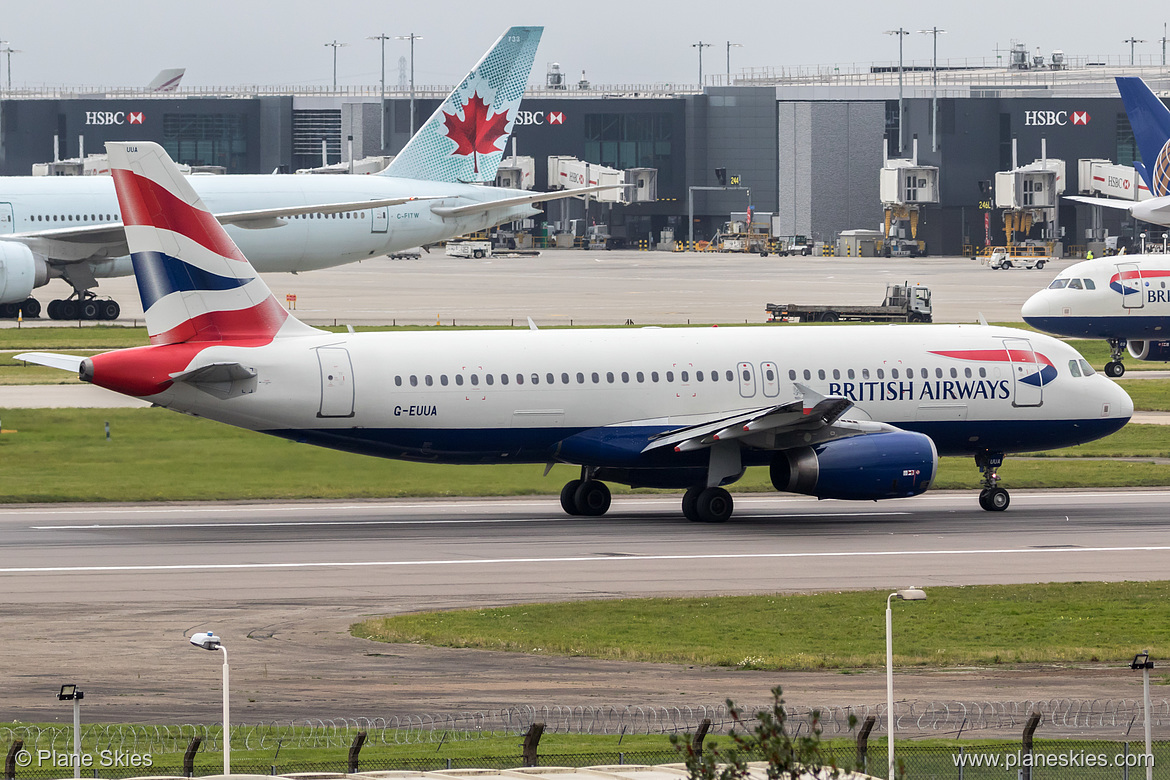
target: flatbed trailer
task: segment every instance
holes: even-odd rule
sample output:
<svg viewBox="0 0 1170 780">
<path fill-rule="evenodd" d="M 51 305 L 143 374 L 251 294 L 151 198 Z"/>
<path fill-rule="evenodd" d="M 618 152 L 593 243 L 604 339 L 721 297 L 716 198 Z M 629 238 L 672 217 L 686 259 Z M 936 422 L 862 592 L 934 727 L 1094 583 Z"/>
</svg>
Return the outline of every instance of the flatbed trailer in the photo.
<svg viewBox="0 0 1170 780">
<path fill-rule="evenodd" d="M 836 322 L 840 321 L 871 322 L 932 322 L 931 293 L 927 287 L 905 284 L 888 284 L 885 301 L 880 305 L 816 304 L 767 304 L 768 322 Z"/>
</svg>

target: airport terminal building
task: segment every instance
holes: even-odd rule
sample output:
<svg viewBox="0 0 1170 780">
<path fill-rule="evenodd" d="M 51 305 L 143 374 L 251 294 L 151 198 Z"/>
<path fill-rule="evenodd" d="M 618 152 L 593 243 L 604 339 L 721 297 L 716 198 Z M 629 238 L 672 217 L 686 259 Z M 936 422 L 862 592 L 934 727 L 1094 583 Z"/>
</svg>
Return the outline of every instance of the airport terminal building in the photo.
<svg viewBox="0 0 1170 780">
<path fill-rule="evenodd" d="M 1003 242 L 1002 220 L 988 197 L 996 172 L 1013 168 L 1013 146 L 1020 165 L 1044 156 L 1066 161 L 1066 195 L 1087 188 L 1077 180 L 1077 159 L 1102 158 L 1127 166 L 1139 157 L 1113 76 L 1141 75 L 1158 94 L 1170 88 L 1170 69 L 1092 63 L 1069 57 L 1060 62 L 1013 68 L 941 65 L 937 68 L 874 66 L 849 72 L 755 71 L 732 78 L 732 84 L 595 87 L 586 84 L 528 90 L 513 132 L 516 153 L 535 158 L 535 189 L 547 188 L 547 156 L 564 155 L 619 169 L 656 168 L 657 202 L 596 206 L 589 219 L 608 221 L 614 233 L 631 241 L 655 240 L 665 227 L 686 238 L 692 195 L 696 239 L 710 236 L 734 212 L 773 213 L 778 235 L 805 235 L 828 243 L 844 230 L 880 228 L 883 218 L 878 173 L 886 157 L 910 157 L 916 147 L 919 164 L 939 167 L 938 204 L 923 208 L 919 232 L 933 254 L 959 254 L 965 246 Z M 29 175 L 34 164 L 100 152 L 105 141 L 146 139 L 159 142 L 182 164 L 219 166 L 232 174 L 284 172 L 399 150 L 411 135 L 410 98 L 403 90 L 387 91 L 382 115 L 380 89 L 372 88 L 182 90 L 162 96 L 137 89 L 93 94 L 23 90 L 6 91 L 0 104 L 0 174 Z M 1066 246 L 1082 243 L 1090 208 L 1064 201 L 1057 220 Z M 418 89 L 414 108 L 418 125 L 437 108 L 447 90 L 439 87 Z M 1104 226 L 1114 235 L 1134 229 L 1110 209 Z M 692 189 L 718 187 L 716 169 L 723 169 L 733 190 Z"/>
</svg>

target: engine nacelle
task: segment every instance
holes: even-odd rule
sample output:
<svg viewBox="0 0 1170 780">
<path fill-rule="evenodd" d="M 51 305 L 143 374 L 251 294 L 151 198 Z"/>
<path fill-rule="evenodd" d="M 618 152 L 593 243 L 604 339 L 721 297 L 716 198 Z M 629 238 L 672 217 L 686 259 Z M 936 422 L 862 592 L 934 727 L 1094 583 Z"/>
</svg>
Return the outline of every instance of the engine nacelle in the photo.
<svg viewBox="0 0 1170 780">
<path fill-rule="evenodd" d="M 918 495 L 928 489 L 937 471 L 938 457 L 933 441 L 923 434 L 905 431 L 892 431 L 881 433 L 858 435 L 813 446 L 776 452 L 770 470 L 772 483 L 778 491 L 798 493 L 824 498 L 851 500 L 874 500 Z"/>
<path fill-rule="evenodd" d="M 1130 355 L 1136 359 L 1146 361 L 1170 361 L 1170 341 L 1156 340 L 1128 340 L 1128 350 Z"/>
<path fill-rule="evenodd" d="M 48 266 L 42 258 L 35 256 L 29 248 L 23 244 L 13 241 L 0 241 L 0 303 L 21 303 L 29 297 L 33 289 L 48 283 Z"/>
</svg>

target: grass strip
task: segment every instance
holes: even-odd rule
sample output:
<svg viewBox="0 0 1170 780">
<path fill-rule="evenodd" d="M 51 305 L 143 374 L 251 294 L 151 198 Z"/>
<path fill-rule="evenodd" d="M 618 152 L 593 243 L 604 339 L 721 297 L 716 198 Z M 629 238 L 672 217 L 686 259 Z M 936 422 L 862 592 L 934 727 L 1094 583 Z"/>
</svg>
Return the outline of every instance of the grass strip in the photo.
<svg viewBox="0 0 1170 780">
<path fill-rule="evenodd" d="M 353 635 L 382 642 L 407 643 L 643 662 L 710 665 L 743 669 L 798 670 L 875 668 L 885 665 L 884 604 L 887 592 L 857 591 L 822 594 L 636 599 L 519 605 L 494 609 L 473 609 L 372 618 L 351 626 Z M 897 608 L 895 665 L 932 667 L 1038 663 L 1130 662 L 1135 648 L 1150 648 L 1151 656 L 1164 657 L 1170 650 L 1170 582 L 1070 583 L 929 588 L 927 600 Z"/>
<path fill-rule="evenodd" d="M 564 483 L 578 474 L 578 468 L 559 464 L 547 478 L 540 464 L 463 466 L 413 463 L 349 454 L 291 442 L 160 409 L 136 409 L 12 409 L 3 411 L 0 455 L 5 465 L 5 479 L 0 480 L 0 502 L 138 501 L 556 495 Z M 1008 459 L 1000 472 L 1008 488 L 1162 486 L 1170 483 L 1170 469 L 1148 462 L 1087 460 L 1091 457 L 1170 457 L 1165 427 L 1131 425 L 1106 440 L 1051 453 L 1070 459 Z M 935 485 L 937 489 L 975 489 L 980 477 L 970 458 L 943 458 Z M 772 492 L 767 468 L 751 468 L 734 488 L 738 492 Z M 613 485 L 614 493 L 644 492 Z M 104 423 L 111 425 L 111 440 L 105 440 Z"/>
</svg>

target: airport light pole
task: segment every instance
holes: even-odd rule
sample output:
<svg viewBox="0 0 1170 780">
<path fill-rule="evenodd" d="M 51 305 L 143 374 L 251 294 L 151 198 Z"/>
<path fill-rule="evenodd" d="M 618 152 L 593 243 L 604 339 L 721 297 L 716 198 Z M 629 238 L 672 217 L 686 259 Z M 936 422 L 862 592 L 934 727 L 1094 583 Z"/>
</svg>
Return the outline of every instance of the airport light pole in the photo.
<svg viewBox="0 0 1170 780">
<path fill-rule="evenodd" d="M 690 46 L 698 49 L 699 87 L 702 91 L 703 83 L 703 71 L 702 58 L 703 48 L 708 48 L 712 46 L 711 44 L 700 41 Z"/>
<path fill-rule="evenodd" d="M 932 118 L 931 123 L 932 145 L 932 152 L 937 152 L 938 147 L 937 142 L 937 107 L 938 103 L 937 90 L 937 43 L 939 34 L 945 34 L 946 31 L 936 27 L 926 30 L 919 30 L 919 34 L 933 34 L 932 84 Z"/>
<path fill-rule="evenodd" d="M 895 776 L 894 737 L 895 720 L 894 715 L 893 684 L 892 671 L 893 667 L 892 642 L 892 616 L 891 601 L 895 598 L 910 601 L 925 600 L 927 597 L 924 591 L 916 587 L 912 587 L 891 593 L 887 598 L 885 617 L 886 623 L 886 665 L 887 687 L 887 718 L 888 740 L 888 779 L 893 780 Z"/>
<path fill-rule="evenodd" d="M 396 36 L 395 40 L 409 40 L 410 46 L 410 136 L 413 137 L 415 129 L 415 87 L 414 64 L 414 42 L 417 40 L 422 40 L 422 36 L 411 33 L 404 36 Z"/>
<path fill-rule="evenodd" d="M 1149 674 L 1154 665 L 1149 659 L 1149 651 L 1145 650 L 1135 656 L 1131 665 L 1131 669 L 1136 670 L 1141 669 L 1143 673 L 1143 703 L 1144 719 L 1145 755 L 1143 762 L 1146 766 L 1146 780 L 1152 780 L 1153 774 L 1150 708 L 1151 704 L 1149 682 Z"/>
<path fill-rule="evenodd" d="M 73 735 L 74 739 L 73 768 L 74 772 L 73 777 L 79 779 L 81 775 L 81 743 L 80 720 L 80 702 L 84 697 L 84 693 L 77 689 L 77 684 L 62 684 L 57 697 L 59 701 L 73 701 Z"/>
<path fill-rule="evenodd" d="M 1131 66 L 1135 65 L 1135 57 L 1134 50 L 1135 44 L 1141 43 L 1145 43 L 1146 41 L 1141 39 L 1137 39 L 1131 36 L 1132 37 L 1122 42 L 1129 43 L 1131 47 Z"/>
<path fill-rule="evenodd" d="M 0 41 L 0 44 L 3 44 L 4 48 L 0 49 L 0 53 L 4 53 L 6 55 L 7 77 L 7 91 L 11 91 L 12 87 L 11 78 L 11 55 L 14 53 L 21 53 L 21 50 L 15 50 L 5 41 Z"/>
<path fill-rule="evenodd" d="M 341 47 L 345 47 L 349 44 L 337 42 L 336 38 L 333 42 L 324 44 L 324 46 L 333 48 L 333 79 L 332 84 L 335 89 L 337 86 L 337 49 Z"/>
<path fill-rule="evenodd" d="M 220 638 L 210 631 L 193 634 L 189 641 L 192 645 L 211 651 L 219 650 L 223 652 L 223 663 L 222 672 L 223 676 L 222 691 L 223 747 L 224 775 L 230 775 L 230 719 L 229 696 L 229 669 L 227 651 L 223 645 Z"/>
<path fill-rule="evenodd" d="M 381 42 L 381 87 L 380 110 L 381 121 L 380 149 L 384 152 L 386 147 L 385 126 L 385 42 L 391 38 L 383 33 L 376 36 L 366 36 L 370 40 L 377 40 Z"/>
<path fill-rule="evenodd" d="M 728 41 L 726 45 L 727 49 L 727 61 L 726 65 L 727 69 L 726 73 L 727 77 L 727 86 L 731 86 L 730 50 L 733 47 L 743 48 L 743 44 L 733 43 Z"/>
<path fill-rule="evenodd" d="M 899 76 L 898 124 L 898 137 L 897 150 L 900 155 L 903 149 L 903 76 L 904 69 L 903 62 L 903 42 L 904 38 L 910 32 L 900 27 L 896 30 L 890 30 L 884 31 L 884 34 L 891 35 L 897 35 L 899 42 L 899 66 L 898 70 Z"/>
</svg>

